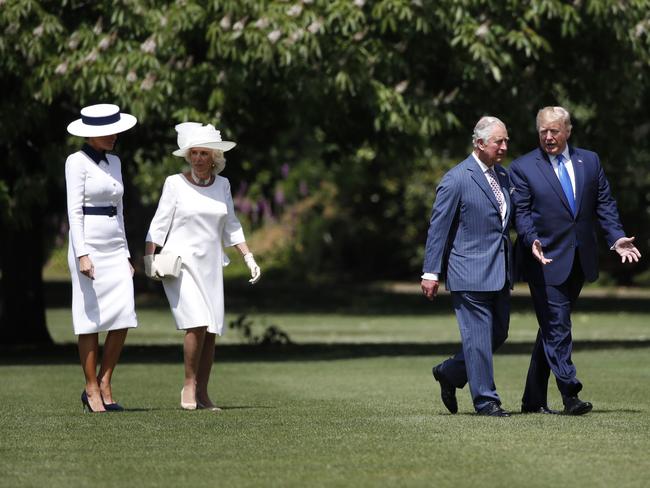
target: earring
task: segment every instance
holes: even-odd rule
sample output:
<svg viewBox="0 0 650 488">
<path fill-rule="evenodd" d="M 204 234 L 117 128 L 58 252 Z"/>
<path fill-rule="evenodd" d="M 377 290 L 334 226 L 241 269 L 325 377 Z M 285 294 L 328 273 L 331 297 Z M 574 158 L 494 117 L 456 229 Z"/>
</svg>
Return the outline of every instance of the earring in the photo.
<svg viewBox="0 0 650 488">
<path fill-rule="evenodd" d="M 213 162 L 211 166 L 213 170 L 215 167 L 216 169 L 216 164 L 214 163 Z"/>
</svg>

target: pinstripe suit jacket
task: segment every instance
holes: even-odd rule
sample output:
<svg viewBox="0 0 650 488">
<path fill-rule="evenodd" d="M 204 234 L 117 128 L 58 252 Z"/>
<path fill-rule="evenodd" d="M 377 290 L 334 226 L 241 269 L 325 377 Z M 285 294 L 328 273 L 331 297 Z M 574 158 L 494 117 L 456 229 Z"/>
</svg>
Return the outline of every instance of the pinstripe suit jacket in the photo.
<svg viewBox="0 0 650 488">
<path fill-rule="evenodd" d="M 423 273 L 438 273 L 445 282 L 446 288 L 451 291 L 479 291 L 484 292 L 501 290 L 507 281 L 512 289 L 512 246 L 509 235 L 509 226 L 511 211 L 510 191 L 511 187 L 510 179 L 506 169 L 498 165 L 493 166 L 507 204 L 505 226 L 501 220 L 497 200 L 486 178 L 474 157 L 470 156 L 445 174 L 437 189 L 427 239 Z"/>
</svg>

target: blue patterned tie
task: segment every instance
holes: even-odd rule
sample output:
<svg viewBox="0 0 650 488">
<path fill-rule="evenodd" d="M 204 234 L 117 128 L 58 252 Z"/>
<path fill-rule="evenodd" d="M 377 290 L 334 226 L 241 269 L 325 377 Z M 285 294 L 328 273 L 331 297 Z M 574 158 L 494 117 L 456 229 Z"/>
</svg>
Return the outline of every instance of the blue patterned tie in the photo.
<svg viewBox="0 0 650 488">
<path fill-rule="evenodd" d="M 574 216 L 576 211 L 575 206 L 575 202 L 572 184 L 571 185 L 571 180 L 565 165 L 564 159 L 562 154 L 557 155 L 558 171 L 558 175 L 561 185 L 566 196 L 573 214 Z"/>
</svg>

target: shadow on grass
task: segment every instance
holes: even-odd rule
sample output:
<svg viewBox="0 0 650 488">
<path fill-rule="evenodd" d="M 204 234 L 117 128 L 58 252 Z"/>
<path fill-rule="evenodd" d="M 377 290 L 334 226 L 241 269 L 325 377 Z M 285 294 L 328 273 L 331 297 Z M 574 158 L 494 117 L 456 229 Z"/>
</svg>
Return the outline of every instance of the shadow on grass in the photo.
<svg viewBox="0 0 650 488">
<path fill-rule="evenodd" d="M 621 409 L 594 409 L 589 413 L 592 414 L 596 414 L 596 415 L 600 414 L 621 413 L 631 413 L 635 414 L 644 412 L 641 410 L 631 409 L 627 409 L 623 408 Z"/>
<path fill-rule="evenodd" d="M 128 408 L 124 408 L 123 412 L 111 412 L 112 414 L 129 413 L 149 412 L 164 411 L 168 411 L 183 410 L 178 406 L 174 407 L 164 408 L 157 407 L 147 408 L 142 407 Z M 277 408 L 272 406 L 249 405 L 251 406 L 243 405 L 242 406 L 238 405 L 229 406 L 224 406 L 218 407 L 223 410 L 255 409 L 272 409 Z M 195 412 L 210 412 L 208 409 L 196 409 Z M 211 413 L 217 416 L 218 412 L 211 412 Z"/>
<path fill-rule="evenodd" d="M 308 314 L 423 315 L 450 314 L 453 308 L 449 294 L 443 293 L 432 304 L 420 294 L 417 283 L 408 284 L 400 290 L 378 284 L 325 284 L 321 285 L 293 284 L 266 279 L 253 287 L 239 281 L 225 281 L 227 311 L 234 314 L 273 313 Z M 388 356 L 428 356 L 453 355 L 460 347 L 458 343 L 401 343 L 343 343 L 260 345 L 219 345 L 216 349 L 216 361 L 309 361 Z M 78 355 L 75 343 L 50 346 L 0 347 L 0 365 L 21 364 L 78 364 Z M 640 294 L 619 297 L 602 297 L 589 290 L 584 290 L 575 312 L 633 312 L 648 313 L 648 298 Z M 120 361 L 124 363 L 183 363 L 182 348 L 177 345 L 128 345 L 128 340 Z M 650 340 L 575 341 L 574 346 L 575 351 L 607 349 L 650 348 Z M 47 282 L 46 287 L 47 307 L 70 307 L 70 284 L 66 282 Z M 149 285 L 143 288 L 149 291 L 137 295 L 138 308 L 169 307 L 161 287 Z M 533 312 L 532 302 L 525 284 L 518 284 L 511 302 L 513 312 Z M 498 354 L 531 354 L 533 343 L 507 342 Z"/>
<path fill-rule="evenodd" d="M 572 418 L 587 418 L 593 415 L 603 414 L 620 413 L 639 414 L 644 412 L 642 410 L 626 409 L 595 409 L 588 413 L 583 415 L 567 415 L 560 411 L 557 415 L 553 415 L 530 413 L 525 413 L 514 410 L 507 409 L 511 417 L 518 417 L 537 418 L 541 417 L 546 418 L 569 417 Z M 453 414 L 453 416 L 482 418 L 489 419 L 499 419 L 499 417 L 493 417 L 477 415 L 475 412 L 458 412 L 457 414 Z M 442 412 L 438 416 L 452 416 L 450 413 Z"/>
<path fill-rule="evenodd" d="M 115 415 L 122 415 L 131 413 L 156 412 L 161 412 L 180 411 L 183 409 L 179 406 L 165 408 L 157 407 L 148 408 L 142 407 L 137 407 L 131 408 L 125 407 L 123 411 L 117 412 L 109 412 L 106 414 Z M 277 407 L 270 406 L 252 405 L 248 406 L 242 405 L 244 406 L 237 405 L 229 406 L 228 405 L 218 407 L 222 410 L 237 410 L 274 409 Z M 190 415 L 196 412 L 203 412 L 218 416 L 219 412 L 212 412 L 207 409 L 198 409 L 191 411 Z"/>
<path fill-rule="evenodd" d="M 442 356 L 454 354 L 460 348 L 460 343 L 313 343 L 309 344 L 255 345 L 217 345 L 215 357 L 217 362 L 248 362 L 255 361 L 274 362 L 297 361 L 320 361 L 361 358 L 407 356 Z M 78 353 L 76 344 L 61 344 L 48 346 L 28 346 L 0 347 L 0 365 L 27 365 L 78 364 Z M 123 364 L 172 363 L 182 364 L 183 360 L 182 345 L 138 345 L 130 346 L 126 344 L 119 361 Z M 631 349 L 650 348 L 650 340 L 608 340 L 598 341 L 590 340 L 574 342 L 574 351 L 582 351 L 612 349 Z M 511 342 L 503 345 L 497 354 L 503 355 L 530 354 L 533 348 L 533 342 Z"/>
<path fill-rule="evenodd" d="M 446 315 L 453 311 L 450 295 L 443 291 L 434 302 L 430 302 L 421 295 L 416 282 L 406 290 L 396 291 L 380 284 L 333 284 L 313 285 L 301 283 L 296 284 L 263 280 L 254 287 L 238 281 L 227 280 L 225 284 L 226 304 L 227 311 L 234 314 L 269 313 L 291 313 L 390 315 Z M 590 290 L 584 290 L 578 302 L 575 312 L 647 312 L 649 299 L 638 295 L 609 297 L 597 296 Z M 69 307 L 71 302 L 70 284 L 66 282 L 46 282 L 45 289 L 47 307 Z M 167 308 L 168 304 L 161 286 L 148 286 L 145 292 L 137 293 L 137 308 L 160 307 Z M 531 312 L 533 308 L 526 284 L 518 283 L 511 301 L 512 312 Z"/>
<path fill-rule="evenodd" d="M 235 405 L 231 406 L 225 405 L 221 405 L 218 407 L 222 410 L 239 410 L 260 409 L 274 409 L 277 407 L 269 406 L 261 406 L 257 405 L 249 406 L 239 406 Z"/>
</svg>

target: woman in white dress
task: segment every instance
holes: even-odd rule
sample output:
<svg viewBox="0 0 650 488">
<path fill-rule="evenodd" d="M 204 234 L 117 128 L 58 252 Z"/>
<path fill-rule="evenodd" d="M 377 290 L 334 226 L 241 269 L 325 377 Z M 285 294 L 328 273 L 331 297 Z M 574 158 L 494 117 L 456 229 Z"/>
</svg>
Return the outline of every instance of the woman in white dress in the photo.
<svg viewBox="0 0 650 488">
<path fill-rule="evenodd" d="M 251 272 L 250 284 L 256 283 L 262 273 L 247 245 L 241 225 L 235 214 L 229 180 L 217 175 L 226 167 L 223 152 L 233 148 L 236 143 L 222 140 L 219 132 L 211 125 L 189 122 L 176 125 L 179 149 L 172 154 L 185 158 L 190 165 L 189 171 L 167 177 L 158 206 L 147 235 L 145 249 L 145 273 L 152 278 L 161 278 L 160 270 L 155 267 L 154 254 L 159 247 L 163 253 L 181 257 L 182 263 L 178 277 L 162 277 L 162 282 L 178 330 L 184 330 L 184 383 L 181 393 L 181 407 L 188 410 L 203 409 L 219 411 L 208 395 L 208 383 L 213 362 L 216 336 L 223 333 L 224 321 L 223 266 L 228 263 L 222 247 L 234 246 L 239 250 Z"/>
<path fill-rule="evenodd" d="M 72 280 L 72 314 L 74 331 L 78 338 L 78 347 L 86 384 L 81 396 L 84 411 L 97 412 L 124 410 L 112 397 L 111 379 L 129 328 L 138 326 L 134 309 L 133 274 L 125 233 L 122 198 L 124 190 L 119 157 L 105 152 L 113 149 L 118 134 L 132 128 L 137 122 L 136 117 L 121 112 L 118 106 L 110 104 L 98 104 L 81 109 L 81 118 L 68 125 L 67 132 L 87 139 L 82 149 L 68 157 L 65 164 L 68 216 L 70 226 L 68 260 Z M 98 338 L 99 332 L 107 332 L 99 372 L 97 366 L 99 353 Z"/>
</svg>

